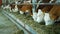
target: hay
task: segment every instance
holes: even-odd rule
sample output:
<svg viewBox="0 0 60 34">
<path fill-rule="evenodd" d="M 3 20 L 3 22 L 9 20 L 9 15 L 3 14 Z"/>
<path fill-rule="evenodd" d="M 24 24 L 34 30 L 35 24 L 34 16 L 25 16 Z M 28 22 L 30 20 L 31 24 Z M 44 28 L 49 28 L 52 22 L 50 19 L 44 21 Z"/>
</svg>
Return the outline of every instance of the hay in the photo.
<svg viewBox="0 0 60 34">
<path fill-rule="evenodd" d="M 32 17 L 31 16 L 27 16 L 19 14 L 17 13 L 19 12 L 13 13 L 14 12 L 10 13 L 16 16 L 16 18 L 20 19 L 23 23 L 24 23 L 30 26 L 36 31 L 39 33 L 37 34 L 60 34 L 60 25 L 55 26 L 57 25 L 55 25 L 47 26 L 36 23 L 38 22 L 33 21 Z"/>
</svg>

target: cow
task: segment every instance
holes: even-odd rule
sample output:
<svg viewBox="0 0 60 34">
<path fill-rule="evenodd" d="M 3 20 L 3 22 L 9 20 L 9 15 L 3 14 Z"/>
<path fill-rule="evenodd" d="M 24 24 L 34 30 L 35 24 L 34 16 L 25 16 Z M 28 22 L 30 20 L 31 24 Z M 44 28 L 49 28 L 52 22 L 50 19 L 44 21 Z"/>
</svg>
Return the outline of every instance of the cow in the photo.
<svg viewBox="0 0 60 34">
<path fill-rule="evenodd" d="M 43 18 L 44 18 L 44 11 L 49 11 L 50 9 L 49 5 L 37 5 L 36 12 L 33 12 L 33 16 L 32 17 L 34 19 L 34 21 L 38 22 L 39 23 L 43 21 Z M 40 3 L 49 3 L 50 2 L 50 0 L 44 0 L 44 1 L 42 0 Z M 37 2 L 39 2 L 38 0 Z M 47 10 L 46 10 L 47 9 Z M 48 9 L 49 9 L 49 10 Z M 43 12 L 42 12 L 43 11 Z M 40 16 L 39 16 L 40 15 Z"/>
<path fill-rule="evenodd" d="M 37 22 L 40 23 L 44 21 L 45 12 L 46 13 L 50 13 L 48 12 L 52 9 L 53 5 L 48 5 L 46 6 L 42 9 L 38 9 L 37 18 Z"/>
<path fill-rule="evenodd" d="M 5 9 L 9 9 L 11 13 L 13 10 L 13 12 L 17 12 L 18 10 L 17 6 L 14 1 L 13 3 L 11 3 L 7 5 L 4 7 L 2 8 Z"/>
<path fill-rule="evenodd" d="M 10 12 L 18 12 L 18 7 L 16 6 L 22 2 L 18 1 L 15 1 L 17 2 L 13 2 L 9 4 L 8 9 L 10 6 Z M 6 8 L 7 8 L 7 7 L 6 6 Z"/>
<path fill-rule="evenodd" d="M 53 20 L 50 19 L 49 13 L 51 9 L 52 9 L 54 5 L 39 5 L 36 12 L 37 12 L 37 16 L 35 12 L 35 16 L 36 16 L 34 21 L 38 22 L 39 23 L 45 22 L 45 25 L 52 25 L 53 22 L 54 24 Z M 48 2 L 45 1 L 41 3 L 55 3 L 57 1 L 55 0 L 48 0 Z M 34 19 L 34 18 L 33 17 L 33 19 Z"/>
<path fill-rule="evenodd" d="M 5 9 L 10 9 L 10 5 L 3 6 L 2 4 L 2 8 Z"/>
<path fill-rule="evenodd" d="M 18 7 L 20 14 L 27 14 L 25 15 L 29 14 L 31 17 L 32 13 L 32 4 L 31 6 L 30 2 L 26 1 L 23 1 L 25 2 L 19 5 L 18 6 Z"/>
<path fill-rule="evenodd" d="M 45 12 L 44 21 L 45 21 L 45 25 L 51 25 L 55 23 L 56 21 L 60 21 L 60 6 L 54 5 L 48 13 Z"/>
<path fill-rule="evenodd" d="M 11 3 L 10 6 L 12 11 L 14 12 L 18 12 L 18 6 L 17 8 L 18 1 Z"/>
<path fill-rule="evenodd" d="M 31 14 L 32 9 L 32 5 L 23 5 L 23 8 L 22 6 L 21 11 L 23 11 L 25 13 L 30 13 Z"/>
<path fill-rule="evenodd" d="M 54 5 L 53 8 L 48 12 L 50 13 L 45 13 L 44 19 L 45 21 L 45 25 L 51 25 L 55 23 L 56 22 L 60 21 L 60 5 Z M 57 1 L 54 3 L 59 3 Z"/>
</svg>

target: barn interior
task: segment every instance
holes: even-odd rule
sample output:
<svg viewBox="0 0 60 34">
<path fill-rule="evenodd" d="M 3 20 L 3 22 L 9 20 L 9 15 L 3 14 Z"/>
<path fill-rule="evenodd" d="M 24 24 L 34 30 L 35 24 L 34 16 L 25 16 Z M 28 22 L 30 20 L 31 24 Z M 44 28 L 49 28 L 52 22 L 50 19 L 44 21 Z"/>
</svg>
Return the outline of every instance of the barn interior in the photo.
<svg viewBox="0 0 60 34">
<path fill-rule="evenodd" d="M 60 0 L 0 0 L 0 34 L 60 34 Z"/>
</svg>

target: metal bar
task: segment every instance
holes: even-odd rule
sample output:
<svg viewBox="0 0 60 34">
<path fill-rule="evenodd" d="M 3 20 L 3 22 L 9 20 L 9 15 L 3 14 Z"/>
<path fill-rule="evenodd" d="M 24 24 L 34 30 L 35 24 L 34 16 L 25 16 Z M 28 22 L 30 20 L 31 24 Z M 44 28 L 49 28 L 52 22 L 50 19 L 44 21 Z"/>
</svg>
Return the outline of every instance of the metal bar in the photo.
<svg viewBox="0 0 60 34">
<path fill-rule="evenodd" d="M 33 6 L 38 4 L 39 5 L 60 5 L 60 3 L 38 3 L 40 4 L 36 3 L 32 3 L 28 4 L 24 4 L 27 5 L 33 5 Z M 25 5 L 23 4 L 12 4 L 15 5 Z"/>
<path fill-rule="evenodd" d="M 32 3 L 31 3 L 33 7 L 32 9 L 32 13 L 34 13 L 36 9 L 36 4 L 34 3 L 37 3 L 37 0 L 32 0 Z"/>
<path fill-rule="evenodd" d="M 39 0 L 38 4 L 37 4 L 36 8 L 38 8 L 40 2 L 42 2 L 42 0 Z"/>
<path fill-rule="evenodd" d="M 40 6 L 41 5 L 60 5 L 60 3 L 39 3 Z M 34 3 L 36 6 L 38 3 Z M 31 4 L 32 4 L 32 3 L 31 2 Z"/>
<path fill-rule="evenodd" d="M 33 34 L 31 32 L 26 29 L 24 28 L 26 27 L 24 27 L 20 24 L 14 19 L 5 12 L 2 13 L 5 15 L 10 19 L 16 22 L 16 24 L 20 25 L 19 26 L 20 28 L 20 26 L 24 29 L 30 34 Z"/>
<path fill-rule="evenodd" d="M 5 11 L 3 13 L 6 14 L 7 16 L 10 16 L 8 18 L 10 17 L 11 19 L 14 20 L 19 26 L 21 26 L 23 29 L 26 30 L 29 34 L 37 34 L 35 30 L 32 29 L 30 26 L 27 25 L 27 24 L 23 24 L 24 23 L 19 20 L 18 18 L 15 17 L 14 15 L 13 15 L 8 12 Z M 28 30 L 27 28 L 29 28 Z M 22 24 L 21 23 L 22 23 Z M 27 27 L 28 26 L 28 27 Z M 30 29 L 31 28 L 31 29 Z M 30 31 L 31 30 L 31 31 Z"/>
</svg>

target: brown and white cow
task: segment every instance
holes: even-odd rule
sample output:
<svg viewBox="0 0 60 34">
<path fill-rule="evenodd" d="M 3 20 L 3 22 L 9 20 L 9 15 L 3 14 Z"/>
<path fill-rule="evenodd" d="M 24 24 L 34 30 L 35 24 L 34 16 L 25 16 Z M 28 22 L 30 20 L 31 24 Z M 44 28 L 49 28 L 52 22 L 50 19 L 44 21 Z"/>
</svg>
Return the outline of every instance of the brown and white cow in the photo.
<svg viewBox="0 0 60 34">
<path fill-rule="evenodd" d="M 17 6 L 14 1 L 13 3 L 9 4 L 2 8 L 5 9 L 9 9 L 11 13 L 13 10 L 13 12 L 17 12 L 18 10 Z"/>
<path fill-rule="evenodd" d="M 50 19 L 49 13 L 50 11 L 53 7 L 53 5 L 39 5 L 41 6 L 37 8 L 38 12 L 37 11 L 37 16 L 35 21 L 39 23 L 45 21 L 45 25 L 50 25 L 54 23 L 53 20 Z"/>
<path fill-rule="evenodd" d="M 51 25 L 55 23 L 57 20 L 57 22 L 60 21 L 60 5 L 54 5 L 53 8 L 48 12 L 50 13 L 45 13 L 44 19 L 45 21 L 45 25 Z M 57 3 L 58 3 L 58 2 L 57 1 Z"/>
<path fill-rule="evenodd" d="M 10 5 L 3 6 L 2 4 L 2 8 L 5 9 L 10 9 Z"/>
<path fill-rule="evenodd" d="M 60 21 L 60 6 L 54 5 L 52 9 L 47 13 L 46 12 L 44 17 L 45 25 L 50 25 L 54 24 L 55 21 Z"/>
<path fill-rule="evenodd" d="M 42 9 L 38 9 L 37 18 L 37 22 L 39 23 L 44 21 L 44 19 L 45 13 L 49 13 L 49 12 L 53 6 L 54 5 L 47 5 Z"/>
<path fill-rule="evenodd" d="M 28 13 L 33 14 L 31 13 L 32 9 L 32 5 L 23 5 L 23 8 L 22 6 L 21 11 L 25 12 L 23 13 Z"/>
<path fill-rule="evenodd" d="M 18 9 L 17 4 L 20 2 L 17 1 L 10 4 L 10 6 L 12 11 L 14 12 L 18 12 Z"/>
<path fill-rule="evenodd" d="M 33 12 L 33 17 L 34 21 L 38 22 L 39 23 L 43 21 L 44 17 L 44 13 L 46 10 L 46 12 L 50 10 L 51 9 L 49 5 L 39 5 L 36 11 L 37 12 Z M 51 1 L 49 0 L 43 0 L 45 1 L 42 0 L 41 4 L 42 3 L 49 3 Z M 52 6 L 51 5 L 51 7 L 52 7 Z"/>
<path fill-rule="evenodd" d="M 29 12 L 31 16 L 32 14 L 31 10 L 32 12 L 32 5 L 28 2 L 26 1 L 20 5 L 18 5 L 18 7 L 20 14 L 25 14 L 23 13 L 27 14 L 28 13 L 29 15 Z"/>
<path fill-rule="evenodd" d="M 10 12 L 14 10 L 15 6 L 14 4 L 10 4 L 11 10 L 10 8 Z"/>
</svg>

